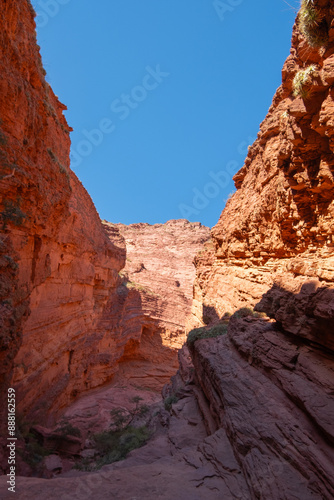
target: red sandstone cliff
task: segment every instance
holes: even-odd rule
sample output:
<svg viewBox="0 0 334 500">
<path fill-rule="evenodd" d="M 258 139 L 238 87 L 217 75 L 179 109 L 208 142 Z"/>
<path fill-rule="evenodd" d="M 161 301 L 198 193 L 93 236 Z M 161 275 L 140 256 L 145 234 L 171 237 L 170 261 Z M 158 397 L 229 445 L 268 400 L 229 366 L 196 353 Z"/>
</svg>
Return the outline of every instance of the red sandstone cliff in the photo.
<svg viewBox="0 0 334 500">
<path fill-rule="evenodd" d="M 261 125 L 257 140 L 249 149 L 244 165 L 234 178 L 237 191 L 229 201 L 212 233 L 214 251 L 210 250 L 197 257 L 197 279 L 195 287 L 195 296 L 193 324 L 201 324 L 203 308 L 213 308 L 219 317 L 246 305 L 255 305 L 274 282 L 286 290 L 295 293 L 299 292 L 303 283 L 312 279 L 317 287 L 332 287 L 334 280 L 334 201 L 334 161 L 333 122 L 334 98 L 332 86 L 334 82 L 333 15 L 331 3 L 325 0 L 316 2 L 318 15 L 328 27 L 328 44 L 315 48 L 311 47 L 296 25 L 293 30 L 291 52 L 284 65 L 282 73 L 282 85 L 278 88 L 267 116 Z M 316 311 L 316 319 L 333 319 L 333 311 Z M 298 86 L 303 77 L 306 83 Z"/>
<path fill-rule="evenodd" d="M 0 157 L 1 161 L 0 192 L 0 267 L 1 382 L 2 392 L 10 384 L 16 388 L 19 411 L 50 416 L 66 406 L 81 393 L 110 381 L 121 366 L 124 377 L 136 378 L 137 383 L 146 378 L 145 384 L 160 390 L 176 368 L 176 349 L 181 346 L 180 334 L 184 334 L 185 319 L 190 310 L 194 274 L 193 257 L 208 236 L 208 229 L 185 221 L 171 221 L 165 225 L 129 227 L 107 224 L 103 227 L 91 199 L 69 166 L 70 130 L 63 115 L 64 106 L 59 101 L 46 81 L 35 33 L 34 13 L 29 1 L 4 2 L 1 14 L 0 54 Z M 126 248 L 120 229 L 128 238 L 127 282 L 119 273 L 125 264 Z M 145 262 L 145 268 L 142 273 L 129 264 L 132 258 L 134 263 Z M 135 241 L 136 251 L 132 252 L 131 239 Z"/>
<path fill-rule="evenodd" d="M 203 226 L 199 223 L 191 223 L 185 220 L 172 220 L 162 224 L 150 225 L 145 223 L 128 225 L 104 223 L 105 230 L 113 236 L 114 230 L 119 230 L 126 243 L 126 265 L 120 273 L 124 284 L 118 289 L 125 294 L 131 292 L 126 301 L 124 323 L 133 325 L 131 339 L 125 347 L 124 354 L 120 361 L 117 379 L 130 382 L 135 385 L 160 391 L 177 369 L 177 350 L 182 347 L 185 340 L 185 325 L 191 309 L 195 271 L 193 260 L 195 255 L 210 236 L 209 228 Z"/>
<path fill-rule="evenodd" d="M 1 164 L 0 187 L 0 218 L 1 222 L 0 253 L 1 279 L 0 284 L 1 362 L 2 392 L 9 382 L 16 387 L 19 410 L 27 410 L 42 413 L 53 411 L 68 404 L 78 393 L 109 380 L 115 369 L 115 362 L 121 355 L 114 332 L 119 322 L 118 311 L 103 322 L 103 313 L 113 299 L 119 280 L 118 273 L 125 263 L 125 244 L 115 229 L 115 239 L 105 234 L 92 201 L 80 182 L 69 168 L 70 130 L 63 115 L 64 106 L 60 103 L 45 79 L 35 35 L 34 13 L 29 1 L 2 2 L 0 40 L 0 156 Z"/>
<path fill-rule="evenodd" d="M 243 498 L 298 499 L 332 499 L 334 495 L 333 469 L 334 463 L 334 392 L 334 235 L 334 166 L 333 153 L 334 13 L 331 2 L 325 1 L 304 2 L 293 30 L 291 53 L 283 68 L 281 85 L 275 95 L 267 116 L 261 125 L 257 140 L 250 148 L 244 165 L 234 178 L 237 191 L 229 201 L 212 233 L 213 246 L 196 257 L 197 272 L 192 324 L 198 326 L 204 323 L 208 312 L 216 322 L 225 312 L 234 312 L 246 306 L 266 313 L 272 320 L 260 318 L 248 311 L 239 312 L 230 322 L 227 334 L 218 338 L 196 341 L 191 350 L 197 384 L 203 394 L 199 399 L 210 433 L 218 429 L 226 434 L 250 492 Z M 315 33 L 320 46 L 313 48 Z"/>
</svg>

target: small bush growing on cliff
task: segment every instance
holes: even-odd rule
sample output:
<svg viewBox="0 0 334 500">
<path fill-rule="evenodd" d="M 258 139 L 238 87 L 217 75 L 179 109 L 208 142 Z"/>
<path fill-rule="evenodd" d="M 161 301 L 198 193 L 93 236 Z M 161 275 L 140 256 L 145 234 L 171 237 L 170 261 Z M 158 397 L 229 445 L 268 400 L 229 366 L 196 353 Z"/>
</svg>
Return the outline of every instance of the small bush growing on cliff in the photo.
<svg viewBox="0 0 334 500">
<path fill-rule="evenodd" d="M 40 465 L 44 458 L 53 452 L 45 448 L 41 445 L 34 439 L 30 438 L 28 442 L 26 442 L 26 446 L 25 450 L 22 455 L 23 460 L 34 469 L 39 465 Z"/>
<path fill-rule="evenodd" d="M 144 426 L 137 428 L 130 426 L 121 431 L 107 431 L 94 435 L 94 439 L 99 456 L 95 462 L 95 464 L 91 464 L 90 470 L 99 469 L 103 466 L 109 464 L 125 459 L 129 452 L 144 445 L 147 441 L 150 435 L 148 429 Z"/>
<path fill-rule="evenodd" d="M 147 442 L 150 436 L 149 430 L 144 426 L 137 428 L 128 425 L 127 427 L 120 431 L 107 431 L 94 435 L 94 440 L 96 444 L 96 447 L 99 452 L 100 456 L 96 461 L 93 469 L 99 469 L 103 466 L 109 464 L 125 459 L 129 452 L 142 446 Z"/>
<path fill-rule="evenodd" d="M 102 466 L 125 459 L 129 452 L 146 444 L 150 436 L 150 432 L 146 426 L 135 427 L 132 423 L 137 418 L 141 418 L 147 413 L 149 409 L 147 405 L 140 404 L 142 397 L 136 396 L 129 401 L 135 404 L 134 408 L 127 410 L 123 408 L 114 408 L 110 413 L 112 418 L 111 429 L 94 435 L 93 438 L 99 457 L 90 463 L 87 459 L 82 460 L 75 465 L 76 469 L 88 471 L 100 469 Z"/>
<path fill-rule="evenodd" d="M 257 318 L 261 318 L 266 317 L 266 314 L 261 312 L 257 312 L 250 308 L 246 307 L 240 309 L 233 314 L 233 317 L 238 318 L 243 318 L 251 316 Z"/>
<path fill-rule="evenodd" d="M 302 34 L 306 39 L 310 47 L 316 48 L 325 45 L 328 39 L 328 27 L 326 21 L 319 10 L 315 6 L 313 0 L 302 0 L 301 4 L 301 8 L 298 17 L 299 27 Z"/>
<path fill-rule="evenodd" d="M 301 70 L 297 72 L 293 80 L 293 95 L 302 97 L 304 99 L 308 99 L 311 95 L 311 91 L 312 77 L 316 70 L 316 65 L 309 65 L 305 70 Z"/>
<path fill-rule="evenodd" d="M 218 337 L 226 334 L 229 326 L 225 323 L 221 323 L 223 324 L 218 324 L 210 328 L 202 327 L 191 330 L 188 335 L 187 339 L 187 343 L 188 347 L 192 347 L 196 340 Z"/>
<path fill-rule="evenodd" d="M 62 165 L 55 154 L 51 148 L 47 148 L 47 151 L 51 159 L 54 163 L 58 165 L 59 171 L 67 177 L 68 182 L 70 182 L 70 177 L 69 173 L 64 165 Z"/>
<path fill-rule="evenodd" d="M 172 409 L 172 405 L 178 402 L 179 400 L 179 399 L 176 394 L 173 394 L 164 399 L 164 408 L 168 411 L 170 411 Z"/>
<path fill-rule="evenodd" d="M 8 222 L 10 222 L 17 226 L 21 226 L 23 222 L 26 217 L 26 213 L 25 215 L 21 210 L 19 206 L 19 203 L 15 204 L 14 203 L 13 201 L 5 201 L 4 204 L 4 210 L 0 215 L 1 215 L 1 219 L 3 222 L 3 228 L 6 228 Z"/>
<path fill-rule="evenodd" d="M 77 427 L 71 426 L 73 425 L 68 422 L 64 422 L 54 431 L 60 434 L 65 437 L 69 436 L 80 437 L 81 437 L 81 432 L 79 428 Z"/>
<path fill-rule="evenodd" d="M 130 402 L 135 404 L 134 408 L 130 410 L 127 410 L 123 408 L 116 408 L 110 411 L 112 419 L 111 427 L 117 431 L 121 431 L 132 424 L 135 419 L 143 417 L 149 410 L 148 405 L 139 404 L 142 399 L 140 396 L 136 396 L 132 398 L 131 397 Z"/>
<path fill-rule="evenodd" d="M 128 279 L 124 274 L 124 282 L 121 284 L 124 286 L 128 289 L 131 290 L 137 290 L 137 291 L 146 293 L 146 294 L 151 296 L 160 297 L 160 295 L 154 292 L 149 288 L 145 286 L 139 284 L 128 280 Z M 122 277 L 121 274 L 120 277 Z"/>
<path fill-rule="evenodd" d="M 38 471 L 41 464 L 44 458 L 52 453 L 52 450 L 48 450 L 39 443 L 35 435 L 33 434 L 31 428 L 36 424 L 25 419 L 22 415 L 18 414 L 16 421 L 16 437 L 20 440 L 24 441 L 24 448 L 18 448 L 17 450 L 21 457 L 34 471 Z"/>
</svg>

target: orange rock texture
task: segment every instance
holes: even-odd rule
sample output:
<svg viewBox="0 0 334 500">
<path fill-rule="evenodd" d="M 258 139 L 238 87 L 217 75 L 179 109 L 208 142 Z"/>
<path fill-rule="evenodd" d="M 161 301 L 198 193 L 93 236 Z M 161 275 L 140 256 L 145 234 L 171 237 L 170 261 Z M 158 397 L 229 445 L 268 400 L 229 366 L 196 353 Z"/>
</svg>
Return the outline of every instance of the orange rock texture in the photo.
<svg viewBox="0 0 334 500">
<path fill-rule="evenodd" d="M 333 123 L 334 95 L 332 86 L 334 82 L 334 47 L 333 5 L 329 1 L 305 2 L 316 6 L 316 15 L 328 29 L 328 39 L 325 45 L 314 48 L 310 46 L 305 36 L 301 34 L 298 23 L 294 26 L 291 52 L 284 65 L 282 73 L 282 85 L 278 88 L 267 116 L 261 125 L 257 139 L 249 149 L 244 165 L 234 178 L 237 191 L 227 203 L 216 226 L 212 230 L 213 249 L 209 248 L 196 259 L 197 269 L 192 325 L 196 326 L 202 324 L 203 314 L 221 316 L 246 305 L 254 306 L 274 282 L 289 292 L 298 293 L 305 281 L 313 280 L 315 288 L 327 288 L 334 285 L 334 201 L 334 140 Z M 333 311 L 316 312 L 316 317 L 333 321 Z"/>
<path fill-rule="evenodd" d="M 212 243 L 196 258 L 197 274 L 191 326 L 207 324 L 206 333 L 227 312 L 235 313 L 229 323 L 227 332 L 216 339 L 196 340 L 190 350 L 195 372 L 195 389 L 208 432 L 214 436 L 224 430 L 241 470 L 240 485 L 245 478 L 249 491 L 243 494 L 230 488 L 230 498 L 311 499 L 332 499 L 334 495 L 333 467 L 334 463 L 334 433 L 333 422 L 334 400 L 334 345 L 333 341 L 334 323 L 334 162 L 333 157 L 334 10 L 331 1 L 304 1 L 293 31 L 291 52 L 283 68 L 282 81 L 254 144 L 250 147 L 244 166 L 234 177 L 237 191 L 229 201 L 212 233 Z M 312 30 L 323 36 L 321 45 L 315 48 Z M 251 312 L 253 308 L 270 316 L 264 319 Z M 304 26 L 309 15 L 318 20 Z M 173 383 L 173 389 L 181 385 L 178 378 Z M 222 475 L 228 486 L 234 484 Z M 216 451 L 224 442 L 219 439 Z"/>
<path fill-rule="evenodd" d="M 92 201 L 80 182 L 69 168 L 70 130 L 63 115 L 64 106 L 57 99 L 45 78 L 35 34 L 34 13 L 29 1 L 2 2 L 0 20 L 0 108 L 1 112 L 0 135 L 0 217 L 1 223 L 0 250 L 1 277 L 0 281 L 1 367 L 2 389 L 10 383 L 15 386 L 20 409 L 43 413 L 55 410 L 66 405 L 80 392 L 109 380 L 115 370 L 115 362 L 122 353 L 117 351 L 118 342 L 115 333 L 119 320 L 119 313 L 105 319 L 103 315 L 120 281 L 118 273 L 125 263 L 125 244 L 116 229 L 114 240 L 106 235 Z"/>
<path fill-rule="evenodd" d="M 198 223 L 191 223 L 185 220 L 172 220 L 162 224 L 151 225 L 142 223 L 129 225 L 112 224 L 105 221 L 103 225 L 112 238 L 116 229 L 125 238 L 127 255 L 125 268 L 119 273 L 124 281 L 118 292 L 125 299 L 123 323 L 132 329 L 131 338 L 125 348 L 123 356 L 120 361 L 117 377 L 118 381 L 126 381 L 134 385 L 161 391 L 163 386 L 178 369 L 177 350 L 182 347 L 185 340 L 185 327 L 187 319 L 190 314 L 193 294 L 193 284 L 195 276 L 194 257 L 211 235 L 208 228 Z M 125 337 L 129 338 L 129 334 L 124 332 Z"/>
<path fill-rule="evenodd" d="M 173 221 L 161 226 L 119 226 L 107 224 L 103 227 L 91 199 L 69 166 L 70 129 L 63 114 L 66 107 L 61 104 L 46 81 L 35 33 L 34 12 L 28 0 L 4 2 L 1 10 L 0 101 L 1 116 L 0 129 L 0 221 L 1 225 L 0 248 L 0 327 L 1 386 L 4 390 L 10 383 L 17 391 L 18 410 L 39 415 L 52 415 L 68 405 L 81 393 L 110 381 L 121 366 L 120 375 L 140 385 L 144 378 L 146 386 L 160 390 L 177 368 L 176 348 L 182 344 L 186 314 L 190 312 L 194 274 L 193 257 L 209 234 L 208 228 L 185 221 Z M 126 250 L 129 254 L 124 276 L 118 275 L 126 262 Z M 121 231 L 128 240 L 127 249 Z M 136 269 L 143 262 L 144 271 Z"/>
</svg>

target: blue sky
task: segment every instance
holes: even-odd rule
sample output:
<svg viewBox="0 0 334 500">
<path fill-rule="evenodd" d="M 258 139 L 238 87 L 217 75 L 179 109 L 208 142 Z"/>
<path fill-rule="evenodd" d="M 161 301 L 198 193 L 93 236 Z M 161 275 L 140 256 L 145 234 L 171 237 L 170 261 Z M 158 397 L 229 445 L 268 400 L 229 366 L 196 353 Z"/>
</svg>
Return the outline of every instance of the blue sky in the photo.
<svg viewBox="0 0 334 500">
<path fill-rule="evenodd" d="M 243 164 L 248 144 L 252 143 L 267 112 L 276 88 L 281 84 L 281 68 L 289 53 L 292 27 L 298 4 L 292 3 L 294 10 L 282 0 L 220 0 L 154 0 L 32 0 L 36 12 L 37 32 L 47 79 L 62 102 L 67 105 L 66 118 L 74 130 L 71 134 L 72 146 L 72 167 L 90 194 L 101 217 L 110 221 L 128 224 L 136 222 L 162 223 L 170 219 L 187 218 L 212 227 L 218 220 L 229 194 L 234 191 L 232 176 Z"/>
</svg>

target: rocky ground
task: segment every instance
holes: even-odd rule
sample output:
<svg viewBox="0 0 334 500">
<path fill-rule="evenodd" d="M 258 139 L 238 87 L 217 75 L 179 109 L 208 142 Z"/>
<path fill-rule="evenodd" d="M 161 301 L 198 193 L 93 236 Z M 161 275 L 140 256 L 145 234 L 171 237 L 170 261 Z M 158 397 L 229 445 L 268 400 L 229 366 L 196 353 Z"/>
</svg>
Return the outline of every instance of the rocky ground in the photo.
<svg viewBox="0 0 334 500">
<path fill-rule="evenodd" d="M 164 399 L 174 397 L 167 410 L 159 401 L 154 402 L 155 413 L 150 425 L 153 436 L 147 445 L 131 452 L 127 460 L 106 466 L 95 473 L 72 471 L 50 480 L 18 478 L 17 498 L 21 499 L 78 498 L 85 492 L 86 498 L 145 499 L 162 498 L 167 500 L 171 498 L 193 500 L 230 498 L 244 500 L 256 498 L 264 499 L 329 500 L 334 496 L 333 469 L 334 464 L 333 425 L 334 397 L 331 384 L 334 374 L 334 362 L 330 356 L 315 346 L 301 344 L 280 330 L 276 322 L 250 314 L 242 319 L 235 316 L 229 321 L 229 333 L 216 339 L 197 340 L 191 348 L 191 357 L 186 347 L 179 353 L 180 369 L 170 385 L 164 388 Z M 102 404 L 86 404 L 95 399 L 93 395 L 68 411 L 77 425 L 93 427 Z M 96 401 L 108 400 L 112 392 L 99 395 Z"/>
</svg>

